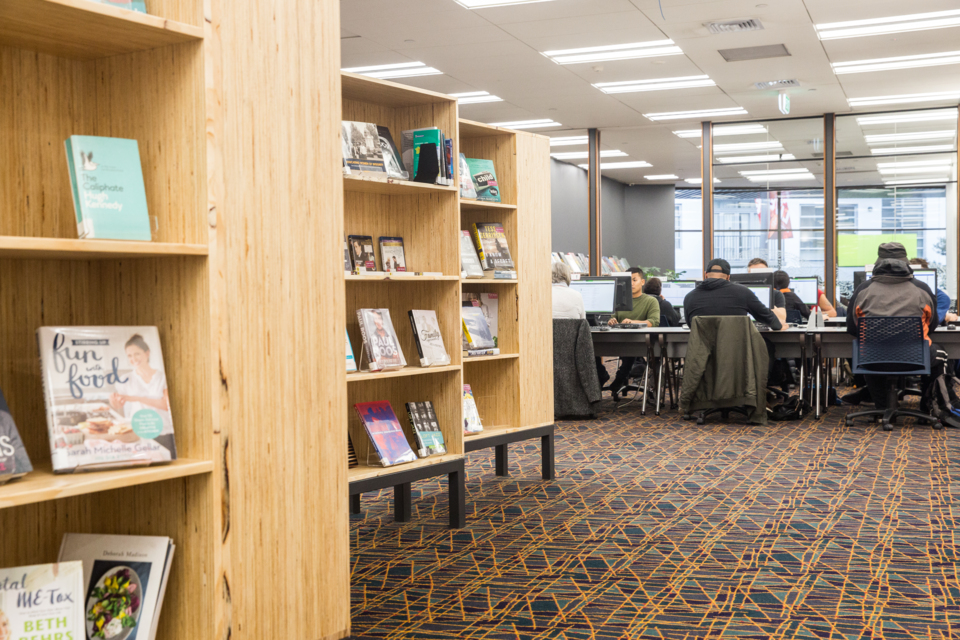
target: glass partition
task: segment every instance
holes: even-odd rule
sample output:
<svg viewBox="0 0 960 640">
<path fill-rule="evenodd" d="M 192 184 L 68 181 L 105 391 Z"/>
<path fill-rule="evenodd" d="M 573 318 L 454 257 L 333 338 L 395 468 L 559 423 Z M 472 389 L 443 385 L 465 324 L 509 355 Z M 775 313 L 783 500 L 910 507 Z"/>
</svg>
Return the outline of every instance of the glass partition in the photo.
<svg viewBox="0 0 960 640">
<path fill-rule="evenodd" d="M 702 193 L 700 189 L 679 189 L 675 190 L 675 269 L 678 279 L 701 279 L 703 271 Z"/>
</svg>

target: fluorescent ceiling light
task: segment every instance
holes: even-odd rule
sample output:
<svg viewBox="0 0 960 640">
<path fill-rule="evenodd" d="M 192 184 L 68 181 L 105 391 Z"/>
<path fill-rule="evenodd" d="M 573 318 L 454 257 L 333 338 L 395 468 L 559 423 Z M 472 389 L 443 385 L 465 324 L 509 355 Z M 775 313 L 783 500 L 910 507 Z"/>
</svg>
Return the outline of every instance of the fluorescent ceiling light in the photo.
<svg viewBox="0 0 960 640">
<path fill-rule="evenodd" d="M 589 158 L 589 151 L 577 151 L 575 152 L 564 152 L 552 153 L 551 157 L 559 160 L 576 159 L 582 159 Z M 627 157 L 629 154 L 620 150 L 601 150 L 600 157 Z"/>
<path fill-rule="evenodd" d="M 940 145 L 914 146 L 910 147 L 870 149 L 873 155 L 909 154 L 935 152 L 945 152 L 954 151 L 954 146 L 951 144 L 943 144 Z"/>
<path fill-rule="evenodd" d="M 768 131 L 765 126 L 758 124 L 751 124 L 747 125 L 739 125 L 719 126 L 713 128 L 713 137 L 737 135 L 741 135 L 762 134 Z M 700 138 L 702 133 L 701 129 L 694 129 L 690 130 L 685 130 L 673 131 L 674 134 L 681 138 Z"/>
<path fill-rule="evenodd" d="M 953 91 L 949 92 L 939 92 L 929 93 L 907 94 L 861 98 L 849 98 L 848 101 L 849 106 L 854 107 L 873 106 L 887 104 L 897 104 L 917 102 L 956 100 L 960 99 L 960 91 Z"/>
<path fill-rule="evenodd" d="M 600 170 L 640 168 L 651 167 L 652 165 L 644 161 L 626 161 L 624 162 L 618 162 L 600 163 Z M 587 169 L 589 168 L 589 164 L 579 164 L 579 168 Z"/>
<path fill-rule="evenodd" d="M 784 169 L 761 170 L 757 170 L 739 171 L 738 173 L 745 176 L 756 175 L 786 174 L 793 173 L 809 173 L 809 170 L 805 168 L 782 168 Z"/>
<path fill-rule="evenodd" d="M 878 167 L 878 171 L 882 174 L 888 173 L 897 174 L 913 174 L 936 173 L 944 172 L 948 173 L 952 172 L 953 167 L 949 165 L 945 166 L 908 167 L 899 166 L 897 167 Z"/>
<path fill-rule="evenodd" d="M 505 122 L 493 123 L 489 123 L 494 126 L 516 129 L 528 129 L 539 128 L 558 127 L 563 125 L 550 119 L 536 119 L 534 120 L 529 120 Z"/>
<path fill-rule="evenodd" d="M 665 56 L 683 54 L 682 50 L 670 40 L 654 41 L 560 50 L 541 52 L 546 56 L 558 64 L 568 64 Z"/>
<path fill-rule="evenodd" d="M 951 121 L 955 123 L 958 121 L 958 112 L 955 107 L 954 109 L 923 112 L 857 117 L 857 123 L 862 126 L 919 122 L 940 121 Z"/>
<path fill-rule="evenodd" d="M 715 86 L 715 82 L 706 75 L 692 76 L 634 81 L 596 83 L 593 86 L 608 94 L 613 94 L 678 89 Z"/>
<path fill-rule="evenodd" d="M 890 17 L 821 24 L 815 26 L 821 40 L 868 36 L 960 26 L 960 11 L 956 10 L 894 16 Z"/>
<path fill-rule="evenodd" d="M 918 167 L 925 166 L 929 167 L 942 166 L 947 166 L 952 167 L 954 160 L 949 158 L 945 159 L 929 160 L 898 162 L 881 162 L 877 164 L 878 169 L 882 170 L 886 168 L 905 167 Z"/>
<path fill-rule="evenodd" d="M 698 185 L 702 184 L 702 178 L 692 178 L 688 179 L 685 179 L 684 181 L 691 184 L 695 184 Z M 721 183 L 720 179 L 714 178 L 712 183 Z"/>
<path fill-rule="evenodd" d="M 737 143 L 714 145 L 713 150 L 715 154 L 734 153 L 754 151 L 774 151 L 783 148 L 781 143 L 777 141 L 767 141 L 765 142 Z"/>
<path fill-rule="evenodd" d="M 746 115 L 747 111 L 741 107 L 732 107 L 734 108 L 713 109 L 655 113 L 642 115 L 652 121 L 656 121 L 682 119 L 704 119 L 736 115 Z"/>
<path fill-rule="evenodd" d="M 340 69 L 343 71 L 378 79 L 389 79 L 442 74 L 442 72 L 432 67 L 428 67 L 422 62 L 409 62 L 403 63 L 362 67 L 348 68 Z"/>
<path fill-rule="evenodd" d="M 768 155 L 746 156 L 724 157 L 716 159 L 721 163 L 726 164 L 758 163 L 763 162 L 789 161 L 795 159 L 793 154 L 782 154 L 778 155 Z"/>
<path fill-rule="evenodd" d="M 468 104 L 494 102 L 502 101 L 502 98 L 495 95 L 492 95 L 485 91 L 474 91 L 476 92 L 455 93 L 447 95 L 457 98 L 458 104 Z"/>
<path fill-rule="evenodd" d="M 680 178 L 676 175 L 672 174 L 663 174 L 661 175 L 650 175 L 644 176 L 645 179 L 650 180 L 677 180 Z"/>
<path fill-rule="evenodd" d="M 952 140 L 958 133 L 954 130 L 943 130 L 939 131 L 914 132 L 891 134 L 884 134 L 866 135 L 865 140 L 868 145 L 914 141 L 943 140 Z"/>
<path fill-rule="evenodd" d="M 454 0 L 463 7 L 470 9 L 480 9 L 497 7 L 521 4 L 530 4 L 538 2 L 543 2 L 549 0 Z"/>
<path fill-rule="evenodd" d="M 931 184 L 929 183 L 941 184 L 948 181 L 944 178 L 932 178 L 930 179 L 911 179 L 884 181 L 885 185 L 921 184 Z"/>
<path fill-rule="evenodd" d="M 576 136 L 556 137 L 550 138 L 550 147 L 559 146 L 570 146 L 584 144 L 588 144 L 588 137 L 584 135 L 585 136 Z"/>
<path fill-rule="evenodd" d="M 937 66 L 960 63 L 960 50 L 952 52 L 874 59 L 837 63 L 832 64 L 835 75 L 880 71 Z"/>
<path fill-rule="evenodd" d="M 763 183 L 799 180 L 814 180 L 817 178 L 811 173 L 808 172 L 804 173 L 786 173 L 763 175 L 756 175 L 744 176 L 752 182 Z"/>
</svg>

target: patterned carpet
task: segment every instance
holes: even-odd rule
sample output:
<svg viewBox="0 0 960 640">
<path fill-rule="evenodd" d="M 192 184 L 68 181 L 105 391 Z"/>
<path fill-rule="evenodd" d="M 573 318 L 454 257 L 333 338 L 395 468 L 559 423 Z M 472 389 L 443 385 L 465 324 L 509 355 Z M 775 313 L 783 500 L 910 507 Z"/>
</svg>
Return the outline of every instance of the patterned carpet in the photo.
<svg viewBox="0 0 960 640">
<path fill-rule="evenodd" d="M 873 425 L 842 426 L 843 408 L 833 408 L 825 419 L 756 427 L 713 422 L 698 428 L 671 411 L 662 418 L 639 416 L 639 403 L 615 411 L 608 400 L 599 421 L 557 423 L 557 480 L 543 483 L 539 477 L 539 442 L 511 446 L 511 478 L 495 477 L 492 451 L 468 454 L 467 529 L 448 531 L 445 482 L 431 481 L 414 484 L 414 522 L 400 525 L 392 521 L 392 493 L 364 495 L 364 513 L 351 518 L 353 629 L 355 636 L 377 638 L 528 640 L 601 638 L 882 639 L 960 638 L 960 551 L 956 528 L 960 505 L 960 485 L 949 469 L 960 460 L 960 432 L 907 426 L 886 434 Z"/>
</svg>

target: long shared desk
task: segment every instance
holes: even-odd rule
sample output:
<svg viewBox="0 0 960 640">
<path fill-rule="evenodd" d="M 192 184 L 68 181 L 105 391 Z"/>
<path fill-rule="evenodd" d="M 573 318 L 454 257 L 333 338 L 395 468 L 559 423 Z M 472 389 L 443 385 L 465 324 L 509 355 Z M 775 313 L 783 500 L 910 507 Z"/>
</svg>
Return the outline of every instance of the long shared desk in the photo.
<svg viewBox="0 0 960 640">
<path fill-rule="evenodd" d="M 854 341 L 842 323 L 832 322 L 826 326 L 814 328 L 792 327 L 782 331 L 761 330 L 761 335 L 774 345 L 777 358 L 796 358 L 800 360 L 801 394 L 805 392 L 807 376 L 812 376 L 812 404 L 818 419 L 826 407 L 831 381 L 830 360 L 852 358 Z M 660 415 L 663 380 L 663 364 L 666 359 L 685 358 L 690 334 L 689 327 L 659 327 L 628 330 L 624 329 L 591 327 L 595 355 L 599 357 L 647 357 L 660 358 L 660 375 L 657 380 L 656 414 Z M 943 348 L 951 359 L 960 359 L 960 328 L 952 329 L 941 327 L 934 332 L 933 340 Z M 808 356 L 814 359 L 813 370 L 808 373 L 805 369 Z M 644 393 L 642 413 L 646 411 L 646 393 Z"/>
</svg>

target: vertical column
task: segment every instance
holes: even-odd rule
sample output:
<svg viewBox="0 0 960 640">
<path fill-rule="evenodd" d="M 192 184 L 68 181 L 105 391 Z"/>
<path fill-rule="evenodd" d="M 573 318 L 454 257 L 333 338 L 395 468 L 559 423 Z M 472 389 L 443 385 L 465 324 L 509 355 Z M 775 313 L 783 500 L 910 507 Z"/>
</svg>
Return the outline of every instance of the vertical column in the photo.
<svg viewBox="0 0 960 640">
<path fill-rule="evenodd" d="M 601 273 L 601 259 L 602 255 L 601 238 L 601 182 L 600 159 L 600 131 L 596 129 L 588 129 L 589 157 L 588 165 L 589 231 L 589 266 L 591 275 L 598 277 Z"/>
<path fill-rule="evenodd" d="M 836 170 L 835 156 L 836 148 L 836 136 L 835 132 L 836 116 L 832 113 L 826 113 L 824 117 L 824 229 L 825 265 L 824 291 L 828 300 L 835 305 L 836 286 L 837 240 L 836 227 L 837 213 Z"/>
<path fill-rule="evenodd" d="M 946 268 L 947 282 L 954 282 L 955 289 L 951 292 L 948 285 L 946 288 L 951 297 L 960 296 L 960 264 L 957 263 L 958 247 L 960 247 L 960 209 L 960 188 L 958 188 L 958 178 L 960 178 L 960 144 L 958 144 L 953 171 L 951 175 L 951 183 L 946 186 L 947 202 L 947 239 Z M 958 127 L 960 127 L 960 107 L 958 107 Z"/>
<path fill-rule="evenodd" d="M 713 257 L 713 243 L 714 239 L 713 228 L 713 176 L 712 149 L 713 145 L 712 134 L 712 122 L 706 121 L 702 123 L 701 166 L 702 213 L 703 219 L 702 227 L 703 231 L 703 262 L 704 268 Z"/>
</svg>

